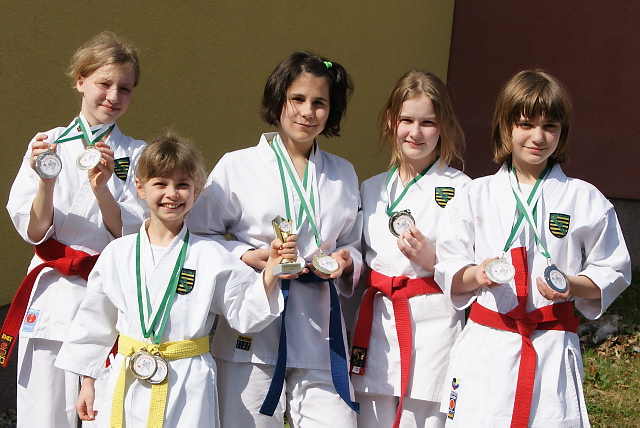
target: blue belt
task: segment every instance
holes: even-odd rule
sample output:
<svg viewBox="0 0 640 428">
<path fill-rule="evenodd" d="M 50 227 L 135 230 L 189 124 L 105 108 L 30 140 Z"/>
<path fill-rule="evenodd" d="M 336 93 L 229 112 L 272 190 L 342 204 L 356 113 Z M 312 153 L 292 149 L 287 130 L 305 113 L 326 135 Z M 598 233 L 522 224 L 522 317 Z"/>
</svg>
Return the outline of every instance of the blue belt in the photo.
<svg viewBox="0 0 640 428">
<path fill-rule="evenodd" d="M 339 298 L 332 278 L 327 280 L 310 273 L 299 276 L 297 280 L 304 283 L 322 282 L 329 281 L 330 297 L 329 342 L 331 374 L 335 390 L 350 408 L 356 412 L 360 413 L 359 403 L 350 400 L 348 369 L 342 331 L 341 312 Z M 267 394 L 260 410 L 261 414 L 272 416 L 281 396 L 286 371 L 287 351 L 285 320 L 290 284 L 291 280 L 282 280 L 281 289 L 284 300 L 284 308 L 281 314 L 281 332 L 278 349 L 278 355 L 273 377 Z"/>
</svg>

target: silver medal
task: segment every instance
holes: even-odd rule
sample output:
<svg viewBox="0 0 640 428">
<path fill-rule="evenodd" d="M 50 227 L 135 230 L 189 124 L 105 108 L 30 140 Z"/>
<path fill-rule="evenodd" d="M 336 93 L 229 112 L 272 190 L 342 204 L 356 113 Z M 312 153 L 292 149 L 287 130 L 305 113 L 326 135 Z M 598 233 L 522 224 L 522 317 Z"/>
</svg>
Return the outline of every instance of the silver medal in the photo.
<svg viewBox="0 0 640 428">
<path fill-rule="evenodd" d="M 81 153 L 76 160 L 76 164 L 79 169 L 84 170 L 88 170 L 94 168 L 100 161 L 102 157 L 102 153 L 94 147 L 89 147 Z"/>
<path fill-rule="evenodd" d="M 415 220 L 408 209 L 407 210 L 399 211 L 395 213 L 390 217 L 389 222 L 389 228 L 391 232 L 394 236 L 399 237 L 404 231 L 408 229 L 415 224 Z"/>
<path fill-rule="evenodd" d="M 142 349 L 133 354 L 130 359 L 129 364 L 129 368 L 134 376 L 139 379 L 148 379 L 153 376 L 156 371 L 157 367 L 157 363 L 155 358 L 153 354 L 144 349 Z"/>
<path fill-rule="evenodd" d="M 43 178 L 53 178 L 59 175 L 62 169 L 62 162 L 59 156 L 55 152 L 48 150 L 36 156 L 35 164 L 35 168 L 38 175 Z"/>
<path fill-rule="evenodd" d="M 168 373 L 168 363 L 161 355 L 155 354 L 153 356 L 156 361 L 156 370 L 154 374 L 150 377 L 146 379 L 150 384 L 154 385 L 162 383 L 167 377 Z"/>
<path fill-rule="evenodd" d="M 313 258 L 313 264 L 316 269 L 321 272 L 325 274 L 331 274 L 339 269 L 339 265 L 337 261 L 333 258 L 323 253 L 320 253 Z"/>
<path fill-rule="evenodd" d="M 492 261 L 487 264 L 485 269 L 485 273 L 488 279 L 495 283 L 500 284 L 508 283 L 514 279 L 515 275 L 515 268 L 508 260 L 503 257 Z"/>
<path fill-rule="evenodd" d="M 565 274 L 554 264 L 547 266 L 544 272 L 544 276 L 545 280 L 549 287 L 558 292 L 563 293 L 567 291 L 568 287 L 568 280 Z"/>
</svg>

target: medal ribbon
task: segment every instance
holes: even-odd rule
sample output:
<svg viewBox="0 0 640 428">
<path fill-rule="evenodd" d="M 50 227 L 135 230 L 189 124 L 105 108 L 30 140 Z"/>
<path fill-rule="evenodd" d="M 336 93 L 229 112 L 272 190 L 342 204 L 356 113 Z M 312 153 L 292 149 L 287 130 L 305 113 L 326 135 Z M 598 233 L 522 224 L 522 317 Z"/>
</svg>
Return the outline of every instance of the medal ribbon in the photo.
<svg viewBox="0 0 640 428">
<path fill-rule="evenodd" d="M 277 135 L 273 140 L 271 146 L 276 156 L 280 173 L 287 217 L 291 219 L 291 208 L 284 170 L 286 169 L 287 174 L 301 202 L 300 211 L 296 220 L 296 229 L 295 233 L 298 233 L 305 217 L 306 217 L 314 234 L 317 247 L 321 250 L 321 241 L 317 226 L 317 215 L 315 205 L 318 199 L 315 183 L 315 167 L 311 161 L 308 162 L 304 177 L 302 184 L 294 170 L 290 157 L 284 153 L 281 142 Z"/>
<path fill-rule="evenodd" d="M 145 338 L 152 336 L 155 344 L 160 344 L 160 340 L 173 303 L 172 297 L 175 293 L 179 279 L 180 272 L 184 264 L 189 240 L 189 230 L 185 229 L 182 247 L 177 258 L 173 272 L 168 282 L 165 293 L 159 306 L 154 310 L 149 313 L 152 308 L 150 303 L 148 289 L 146 285 L 146 279 L 143 281 L 143 276 L 141 272 L 141 234 L 142 230 L 138 232 L 136 243 L 136 270 L 137 288 L 138 306 L 142 331 Z M 143 282 L 145 292 L 146 302 L 143 304 Z"/>
<path fill-rule="evenodd" d="M 518 217 L 513 226 L 504 248 L 503 252 L 507 252 L 524 226 L 523 219 L 526 219 L 532 230 L 533 230 L 537 247 L 542 246 L 540 252 L 545 258 L 550 259 L 550 255 L 546 248 L 542 242 L 538 233 L 535 219 L 537 212 L 537 204 L 542 192 L 542 184 L 551 168 L 547 165 L 536 181 L 525 203 L 523 200 L 523 196 L 518 185 L 515 170 L 513 166 L 510 175 L 510 183 L 516 202 L 517 209 L 519 213 Z M 516 183 L 514 186 L 514 178 Z"/>
<path fill-rule="evenodd" d="M 436 157 L 436 159 L 422 171 L 413 178 L 404 188 L 402 192 L 396 200 L 390 206 L 388 201 L 391 201 L 391 186 L 397 177 L 399 178 L 398 168 L 398 164 L 394 165 L 389 172 L 386 182 L 386 186 L 388 198 L 386 213 L 390 217 L 395 214 L 394 210 L 405 196 L 411 186 L 421 179 L 435 164 L 438 161 L 439 157 Z"/>
<path fill-rule="evenodd" d="M 75 119 L 52 144 L 60 144 L 69 141 L 84 138 L 88 145 L 91 146 L 97 142 L 106 134 L 112 130 L 115 125 L 115 121 L 107 124 L 102 124 L 92 127 L 90 127 L 85 117 L 81 113 Z M 71 131 L 75 130 L 78 125 L 80 128 L 80 132 L 71 133 Z"/>
</svg>

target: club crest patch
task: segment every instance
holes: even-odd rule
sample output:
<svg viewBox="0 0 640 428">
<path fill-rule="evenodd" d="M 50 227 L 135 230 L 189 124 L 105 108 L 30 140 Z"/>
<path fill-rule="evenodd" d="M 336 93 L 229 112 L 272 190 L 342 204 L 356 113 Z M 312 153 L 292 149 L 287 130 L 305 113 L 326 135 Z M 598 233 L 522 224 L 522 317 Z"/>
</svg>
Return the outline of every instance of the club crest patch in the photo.
<svg viewBox="0 0 640 428">
<path fill-rule="evenodd" d="M 29 309 L 27 313 L 24 318 L 21 330 L 27 333 L 32 333 L 38 320 L 40 311 L 41 310 Z"/>
<path fill-rule="evenodd" d="M 246 351 L 249 351 L 251 346 L 252 341 L 252 337 L 241 335 L 239 335 L 237 339 L 236 346 L 237 350 L 238 349 Z"/>
<path fill-rule="evenodd" d="M 562 238 L 566 236 L 568 232 L 570 223 L 570 215 L 566 214 L 556 213 L 549 213 L 549 229 L 554 236 L 558 238 Z"/>
<path fill-rule="evenodd" d="M 435 187 L 435 201 L 440 207 L 445 208 L 448 202 L 454 197 L 455 193 L 455 188 L 451 187 Z"/>
<path fill-rule="evenodd" d="M 114 160 L 115 164 L 114 171 L 117 177 L 124 181 L 126 181 L 128 174 L 130 166 L 130 157 L 125 157 Z"/>
<path fill-rule="evenodd" d="M 187 294 L 192 291 L 195 281 L 196 275 L 196 271 L 191 269 L 182 268 L 178 282 L 176 290 L 177 293 L 182 295 Z"/>
</svg>

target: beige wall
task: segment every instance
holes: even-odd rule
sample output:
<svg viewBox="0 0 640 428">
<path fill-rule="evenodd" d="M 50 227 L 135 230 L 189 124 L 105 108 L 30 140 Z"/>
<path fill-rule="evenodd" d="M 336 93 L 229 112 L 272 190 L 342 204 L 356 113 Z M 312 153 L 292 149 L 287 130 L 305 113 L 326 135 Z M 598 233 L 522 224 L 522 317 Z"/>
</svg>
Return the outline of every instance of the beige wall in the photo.
<svg viewBox="0 0 640 428">
<path fill-rule="evenodd" d="M 0 146 L 3 156 L 0 171 L 0 198 L 4 205 L 28 142 L 36 132 L 67 124 L 78 112 L 79 100 L 64 73 L 74 50 L 101 30 L 110 30 L 137 46 L 142 64 L 142 77 L 129 110 L 118 123 L 124 133 L 148 141 L 171 125 L 179 133 L 191 137 L 200 148 L 210 170 L 225 151 L 256 144 L 260 133 L 271 129 L 261 122 L 257 113 L 264 82 L 277 63 L 294 50 L 311 50 L 343 64 L 353 78 L 356 88 L 340 138 L 320 141 L 321 147 L 353 161 L 361 181 L 386 168 L 389 155 L 377 151 L 375 120 L 385 98 L 400 75 L 412 68 L 425 68 L 446 78 L 454 0 L 362 1 L 320 0 L 315 2 L 226 0 L 157 2 L 141 1 L 80 2 L 65 0 L 31 3 L 0 0 Z M 25 273 L 32 250 L 16 233 L 5 211 L 0 217 L 0 231 L 4 237 L 0 258 L 3 268 L 0 304 L 8 303 Z"/>
</svg>

